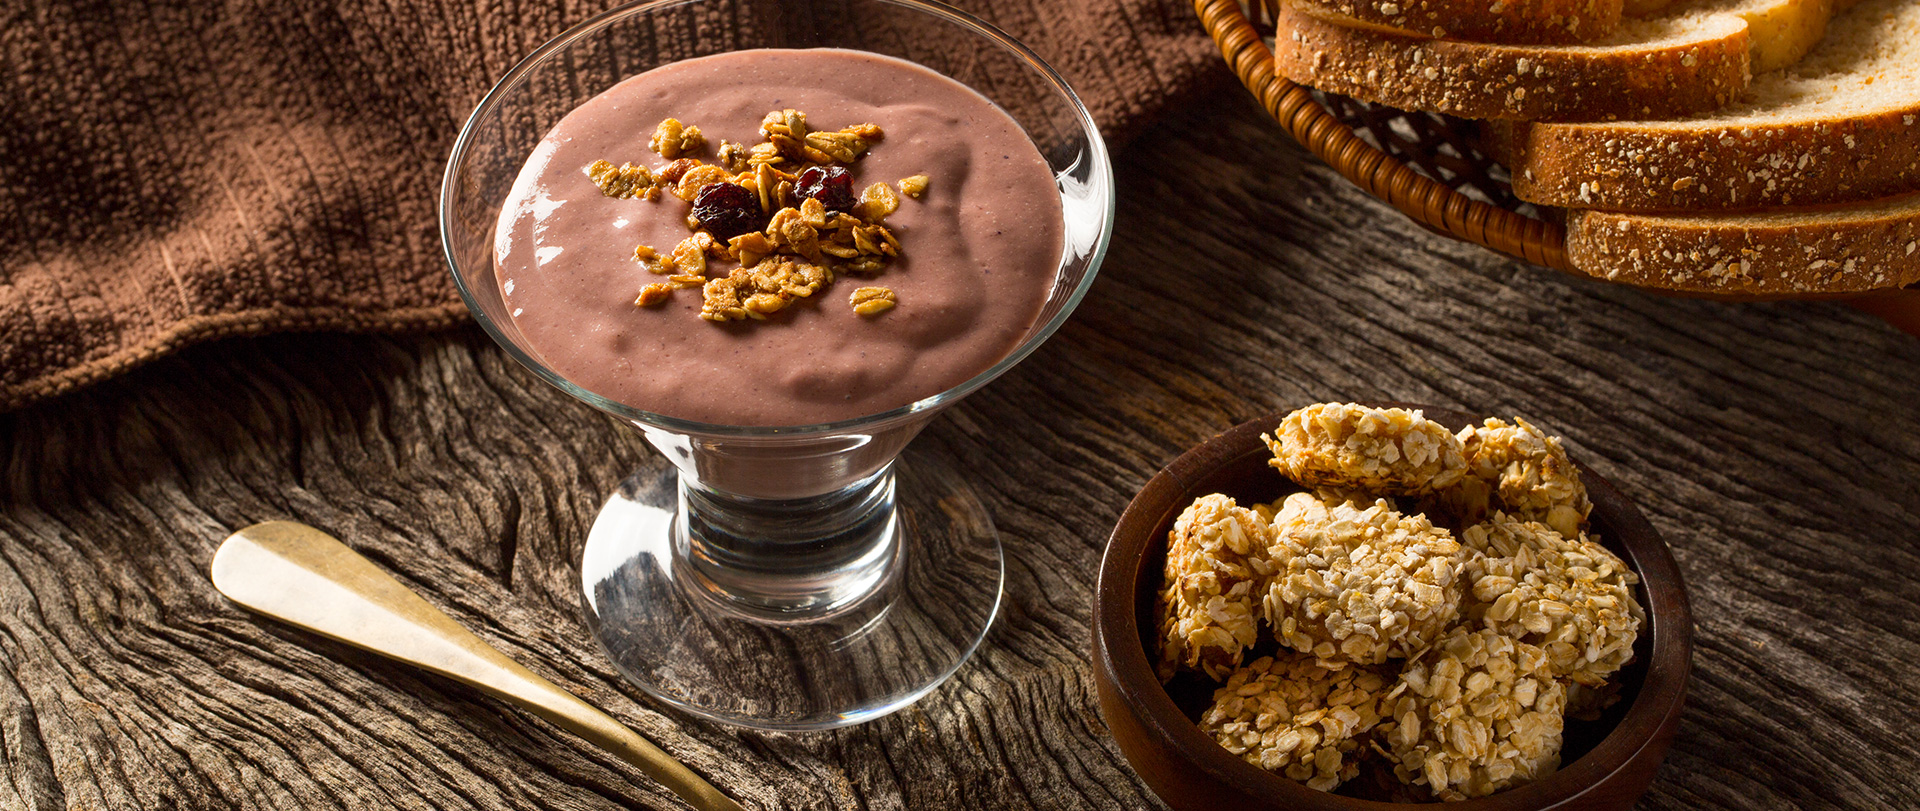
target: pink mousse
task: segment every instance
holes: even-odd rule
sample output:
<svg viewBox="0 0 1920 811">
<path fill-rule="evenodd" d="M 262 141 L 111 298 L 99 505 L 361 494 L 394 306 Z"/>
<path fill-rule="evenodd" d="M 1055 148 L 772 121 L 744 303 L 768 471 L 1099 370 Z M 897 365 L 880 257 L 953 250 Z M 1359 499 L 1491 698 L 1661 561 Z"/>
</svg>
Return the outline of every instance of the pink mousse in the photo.
<svg viewBox="0 0 1920 811">
<path fill-rule="evenodd" d="M 1051 171 L 1018 124 L 988 100 L 955 81 L 913 63 L 864 52 L 821 49 L 740 51 L 678 62 L 628 79 L 571 111 L 541 142 L 522 170 L 500 216 L 495 253 L 503 293 L 514 322 L 545 364 L 576 385 L 637 409 L 715 424 L 770 426 L 819 424 L 885 411 L 953 388 L 1009 354 L 1032 325 L 1052 287 L 1063 244 L 1062 204 Z M 653 127 L 670 116 L 701 129 L 710 145 L 697 156 L 709 160 L 721 139 L 757 144 L 763 115 L 782 108 L 800 109 L 817 130 L 874 122 L 886 135 L 852 168 L 856 189 L 924 173 L 931 179 L 923 198 L 906 198 L 886 222 L 901 242 L 903 255 L 875 278 L 847 276 L 764 322 L 713 323 L 699 318 L 700 290 L 679 290 L 665 306 L 641 308 L 632 304 L 642 285 L 662 280 L 633 259 L 634 246 L 645 243 L 664 254 L 690 234 L 684 220 L 691 205 L 665 193 L 658 201 L 606 198 L 583 170 L 597 159 L 657 166 L 665 162 L 646 148 Z M 871 284 L 894 289 L 899 306 L 877 317 L 859 317 L 847 303 L 852 290 Z M 725 275 L 734 263 L 714 262 L 708 276 Z"/>
</svg>

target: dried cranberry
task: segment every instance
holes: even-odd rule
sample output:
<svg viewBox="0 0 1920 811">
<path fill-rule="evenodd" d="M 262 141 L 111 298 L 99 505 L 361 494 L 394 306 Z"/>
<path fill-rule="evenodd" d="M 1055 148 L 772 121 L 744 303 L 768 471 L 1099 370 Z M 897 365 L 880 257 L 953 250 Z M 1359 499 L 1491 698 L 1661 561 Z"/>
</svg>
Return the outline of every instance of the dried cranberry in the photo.
<svg viewBox="0 0 1920 811">
<path fill-rule="evenodd" d="M 720 240 L 729 240 L 737 236 L 764 228 L 769 218 L 761 208 L 757 193 L 737 184 L 721 182 L 703 186 L 695 196 L 692 213 L 704 229 Z"/>
<path fill-rule="evenodd" d="M 804 170 L 799 176 L 794 192 L 804 198 L 811 198 L 820 201 L 826 210 L 847 212 L 852 210 L 857 202 L 853 192 L 851 175 L 845 168 L 838 166 L 815 167 Z"/>
</svg>

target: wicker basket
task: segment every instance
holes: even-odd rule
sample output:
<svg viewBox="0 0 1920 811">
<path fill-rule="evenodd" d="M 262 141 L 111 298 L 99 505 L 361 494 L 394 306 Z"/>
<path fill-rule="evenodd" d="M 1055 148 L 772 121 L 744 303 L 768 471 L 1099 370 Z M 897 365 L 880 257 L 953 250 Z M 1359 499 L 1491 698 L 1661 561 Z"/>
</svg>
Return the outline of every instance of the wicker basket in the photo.
<svg viewBox="0 0 1920 811">
<path fill-rule="evenodd" d="M 1536 264 L 1580 275 L 1567 262 L 1563 226 L 1540 216 L 1541 212 L 1512 196 L 1504 168 L 1477 147 L 1471 122 L 1432 113 L 1404 111 L 1316 91 L 1276 75 L 1273 56 L 1239 0 L 1194 0 L 1194 8 L 1234 73 L 1284 128 L 1302 145 L 1355 184 L 1430 230 Z M 1909 288 L 1851 296 L 1846 301 L 1920 338 L 1920 290 Z M 1265 8 L 1267 0 L 1254 0 L 1255 8 Z"/>
</svg>

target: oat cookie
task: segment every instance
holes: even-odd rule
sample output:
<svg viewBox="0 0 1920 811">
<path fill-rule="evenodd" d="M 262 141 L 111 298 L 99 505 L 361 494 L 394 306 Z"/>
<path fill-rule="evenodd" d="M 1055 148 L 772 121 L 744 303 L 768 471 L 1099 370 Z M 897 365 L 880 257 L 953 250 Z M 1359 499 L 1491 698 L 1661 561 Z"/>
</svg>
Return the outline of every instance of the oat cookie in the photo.
<svg viewBox="0 0 1920 811">
<path fill-rule="evenodd" d="M 1495 508 L 1525 520 L 1542 522 L 1564 536 L 1573 537 L 1585 528 L 1591 505 L 1585 488 L 1560 441 L 1517 416 L 1512 425 L 1493 417 L 1460 433 L 1470 475 L 1461 482 L 1464 494 L 1458 514 L 1464 526 L 1480 522 L 1487 511 Z"/>
<path fill-rule="evenodd" d="M 1275 570 L 1261 601 L 1264 616 L 1284 645 L 1328 663 L 1376 664 L 1412 655 L 1432 643 L 1459 617 L 1466 553 L 1446 530 L 1435 527 L 1421 515 L 1402 515 L 1385 499 L 1362 505 L 1300 493 L 1287 497 L 1274 521 L 1271 560 Z"/>
<path fill-rule="evenodd" d="M 1544 525 L 1497 513 L 1488 521 L 1466 529 L 1461 539 L 1472 555 L 1465 570 L 1470 587 L 1465 613 L 1472 622 L 1543 648 L 1555 675 L 1595 688 L 1633 657 L 1633 645 L 1645 615 L 1631 588 L 1640 580 L 1619 557 L 1586 536 L 1565 537 Z"/>
<path fill-rule="evenodd" d="M 1407 665 L 1389 693 L 1381 729 L 1401 781 L 1426 786 L 1433 795 L 1444 800 L 1460 800 L 1485 795 L 1546 776 L 1559 767 L 1566 688 L 1554 678 L 1545 651 L 1490 629 L 1473 630 L 1458 626 L 1429 651 Z"/>
<path fill-rule="evenodd" d="M 1263 436 L 1276 457 L 1271 464 L 1303 486 L 1367 491 L 1380 495 L 1420 495 L 1455 484 L 1466 472 L 1466 462 L 1458 438 L 1417 411 L 1372 408 L 1351 404 L 1315 404 L 1288 414 L 1276 429 L 1274 436 Z"/>
<path fill-rule="evenodd" d="M 1278 657 L 1263 657 L 1233 671 L 1201 719 L 1200 728 L 1228 751 L 1255 765 L 1323 791 L 1330 791 L 1358 773 L 1357 757 L 1362 750 L 1361 738 L 1380 721 L 1380 705 L 1389 679 L 1372 669 L 1353 667 L 1332 670 L 1319 666 L 1312 657 L 1288 653 Z"/>
<path fill-rule="evenodd" d="M 1179 516 L 1169 536 L 1164 584 L 1156 607 L 1161 644 L 1158 674 L 1163 681 L 1171 678 L 1179 667 L 1197 668 L 1218 681 L 1241 663 L 1244 650 L 1255 642 L 1258 595 L 1273 567 L 1266 556 L 1272 529 L 1255 511 L 1240 507 L 1228 496 L 1213 494 L 1198 499 Z"/>
</svg>

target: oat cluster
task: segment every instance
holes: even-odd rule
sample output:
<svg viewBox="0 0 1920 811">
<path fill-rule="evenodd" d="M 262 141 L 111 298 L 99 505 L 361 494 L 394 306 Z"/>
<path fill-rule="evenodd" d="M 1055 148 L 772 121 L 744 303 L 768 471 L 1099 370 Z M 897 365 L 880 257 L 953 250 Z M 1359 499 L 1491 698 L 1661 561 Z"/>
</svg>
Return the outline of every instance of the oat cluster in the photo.
<svg viewBox="0 0 1920 811">
<path fill-rule="evenodd" d="M 768 140 L 749 149 L 749 163 L 782 164 L 791 161 L 821 165 L 833 163 L 852 163 L 867 151 L 872 144 L 883 137 L 882 129 L 872 124 L 862 124 L 835 131 L 815 130 L 809 125 L 804 114 L 796 110 L 785 109 L 768 113 L 763 120 L 761 131 Z"/>
<path fill-rule="evenodd" d="M 646 166 L 626 163 L 617 167 L 607 160 L 598 160 L 588 166 L 586 172 L 591 180 L 609 197 L 628 199 L 636 197 L 649 200 L 658 199 L 659 188 L 651 171 Z"/>
<path fill-rule="evenodd" d="M 1339 501 L 1330 505 L 1315 495 L 1298 493 L 1288 497 L 1273 522 L 1274 543 L 1269 551 L 1275 571 L 1263 596 L 1262 610 L 1281 644 L 1337 667 L 1348 663 L 1372 665 L 1409 656 L 1433 643 L 1459 615 L 1462 593 L 1461 573 L 1466 561 L 1463 549 L 1444 529 L 1436 528 L 1423 515 L 1403 515 L 1384 499 L 1365 505 Z"/>
<path fill-rule="evenodd" d="M 1365 491 L 1385 495 L 1425 494 L 1452 485 L 1463 477 L 1467 466 L 1460 441 L 1444 427 L 1425 419 L 1417 410 L 1372 408 L 1351 404 L 1325 403 L 1294 411 L 1276 428 L 1275 436 L 1263 436 L 1276 456 L 1271 464 L 1292 480 L 1308 487 L 1326 487 Z"/>
<path fill-rule="evenodd" d="M 1631 659 L 1644 615 L 1632 592 L 1639 579 L 1622 560 L 1587 535 L 1588 497 L 1560 442 L 1524 420 L 1489 420 L 1455 434 L 1411 411 L 1319 403 L 1288 415 L 1268 441 L 1279 469 L 1305 489 L 1274 503 L 1242 507 L 1221 493 L 1199 498 L 1174 523 L 1158 608 L 1161 680 L 1187 668 L 1222 682 L 1200 726 L 1223 747 L 1253 764 L 1329 792 L 1367 769 L 1414 800 L 1479 797 L 1543 777 L 1558 768 L 1565 716 L 1596 712 L 1619 694 L 1610 678 Z"/>
<path fill-rule="evenodd" d="M 1382 701 L 1390 679 L 1375 670 L 1363 668 L 1326 669 L 1309 657 L 1284 654 L 1260 658 L 1232 672 L 1214 695 L 1213 704 L 1202 716 L 1200 728 L 1227 750 L 1263 768 L 1327 792 L 1358 774 L 1363 734 L 1380 722 Z"/>
<path fill-rule="evenodd" d="M 1525 520 L 1542 522 L 1564 536 L 1574 537 L 1592 509 L 1585 488 L 1560 442 L 1517 416 L 1511 425 L 1497 418 L 1488 418 L 1483 425 L 1464 430 L 1461 435 L 1472 478 L 1489 485 L 1496 508 Z"/>
<path fill-rule="evenodd" d="M 699 151 L 705 144 L 705 139 L 698 127 L 685 126 L 679 120 L 670 117 L 662 121 L 657 127 L 649 142 L 649 149 L 670 160 Z"/>
<path fill-rule="evenodd" d="M 1458 800 L 1477 797 L 1543 777 L 1558 769 L 1567 689 L 1555 678 L 1544 651 L 1492 629 L 1475 630 L 1458 626 L 1428 652 L 1406 664 L 1388 695 L 1381 732 L 1386 741 L 1396 777 L 1409 784 L 1422 785 L 1439 800 Z"/>
<path fill-rule="evenodd" d="M 584 169 L 591 180 L 609 197 L 658 201 L 664 192 L 694 205 L 687 217 L 690 236 L 663 252 L 648 244 L 636 247 L 635 260 L 662 280 L 644 285 L 634 304 L 648 308 L 668 303 L 677 289 L 699 288 L 702 296 L 701 318 L 716 322 L 763 320 L 832 284 L 840 274 L 874 277 L 901 255 L 901 242 L 883 220 L 900 208 L 903 196 L 919 198 L 931 182 L 924 174 L 899 180 L 899 189 L 879 181 L 853 195 L 846 171 L 885 136 L 881 127 L 868 123 L 828 131 L 812 128 L 801 111 L 785 109 L 767 113 L 760 130 L 765 140 L 751 146 L 725 140 L 713 149 L 713 163 L 695 157 L 710 146 L 699 128 L 669 117 L 657 126 L 647 146 L 669 162 L 656 167 L 599 160 Z M 848 303 L 859 315 L 872 318 L 893 308 L 899 300 L 890 288 L 868 285 L 855 292 Z M 713 264 L 736 264 L 731 270 Z"/>
<path fill-rule="evenodd" d="M 1159 597 L 1161 660 L 1158 670 L 1162 680 L 1170 679 L 1180 666 L 1201 670 L 1216 679 L 1223 679 L 1241 663 L 1244 650 L 1256 642 L 1257 588 L 1272 572 L 1267 553 L 1272 533 L 1271 524 L 1225 495 L 1213 494 L 1197 500 L 1180 514 L 1170 535 L 1163 588 Z"/>
<path fill-rule="evenodd" d="M 1555 675 L 1589 687 L 1603 686 L 1609 677 L 1629 660 L 1645 614 L 1631 592 L 1639 578 L 1621 559 L 1582 533 L 1567 537 L 1545 525 L 1497 513 L 1491 519 L 1466 529 L 1462 541 L 1475 554 L 1467 567 L 1471 588 L 1466 611 L 1469 619 L 1489 629 L 1544 649 Z"/>
<path fill-rule="evenodd" d="M 872 275 L 881 271 L 888 260 L 899 255 L 899 242 L 885 227 L 841 212 L 828 212 L 819 201 L 807 197 L 796 207 L 782 208 L 773 215 L 764 231 L 750 232 L 733 238 L 724 247 L 741 266 L 724 277 L 709 280 L 704 283 L 701 317 L 713 321 L 762 320 L 833 282 L 838 272 Z M 892 297 L 890 288 L 874 287 Z M 860 314 L 875 315 L 885 309 Z"/>
</svg>

